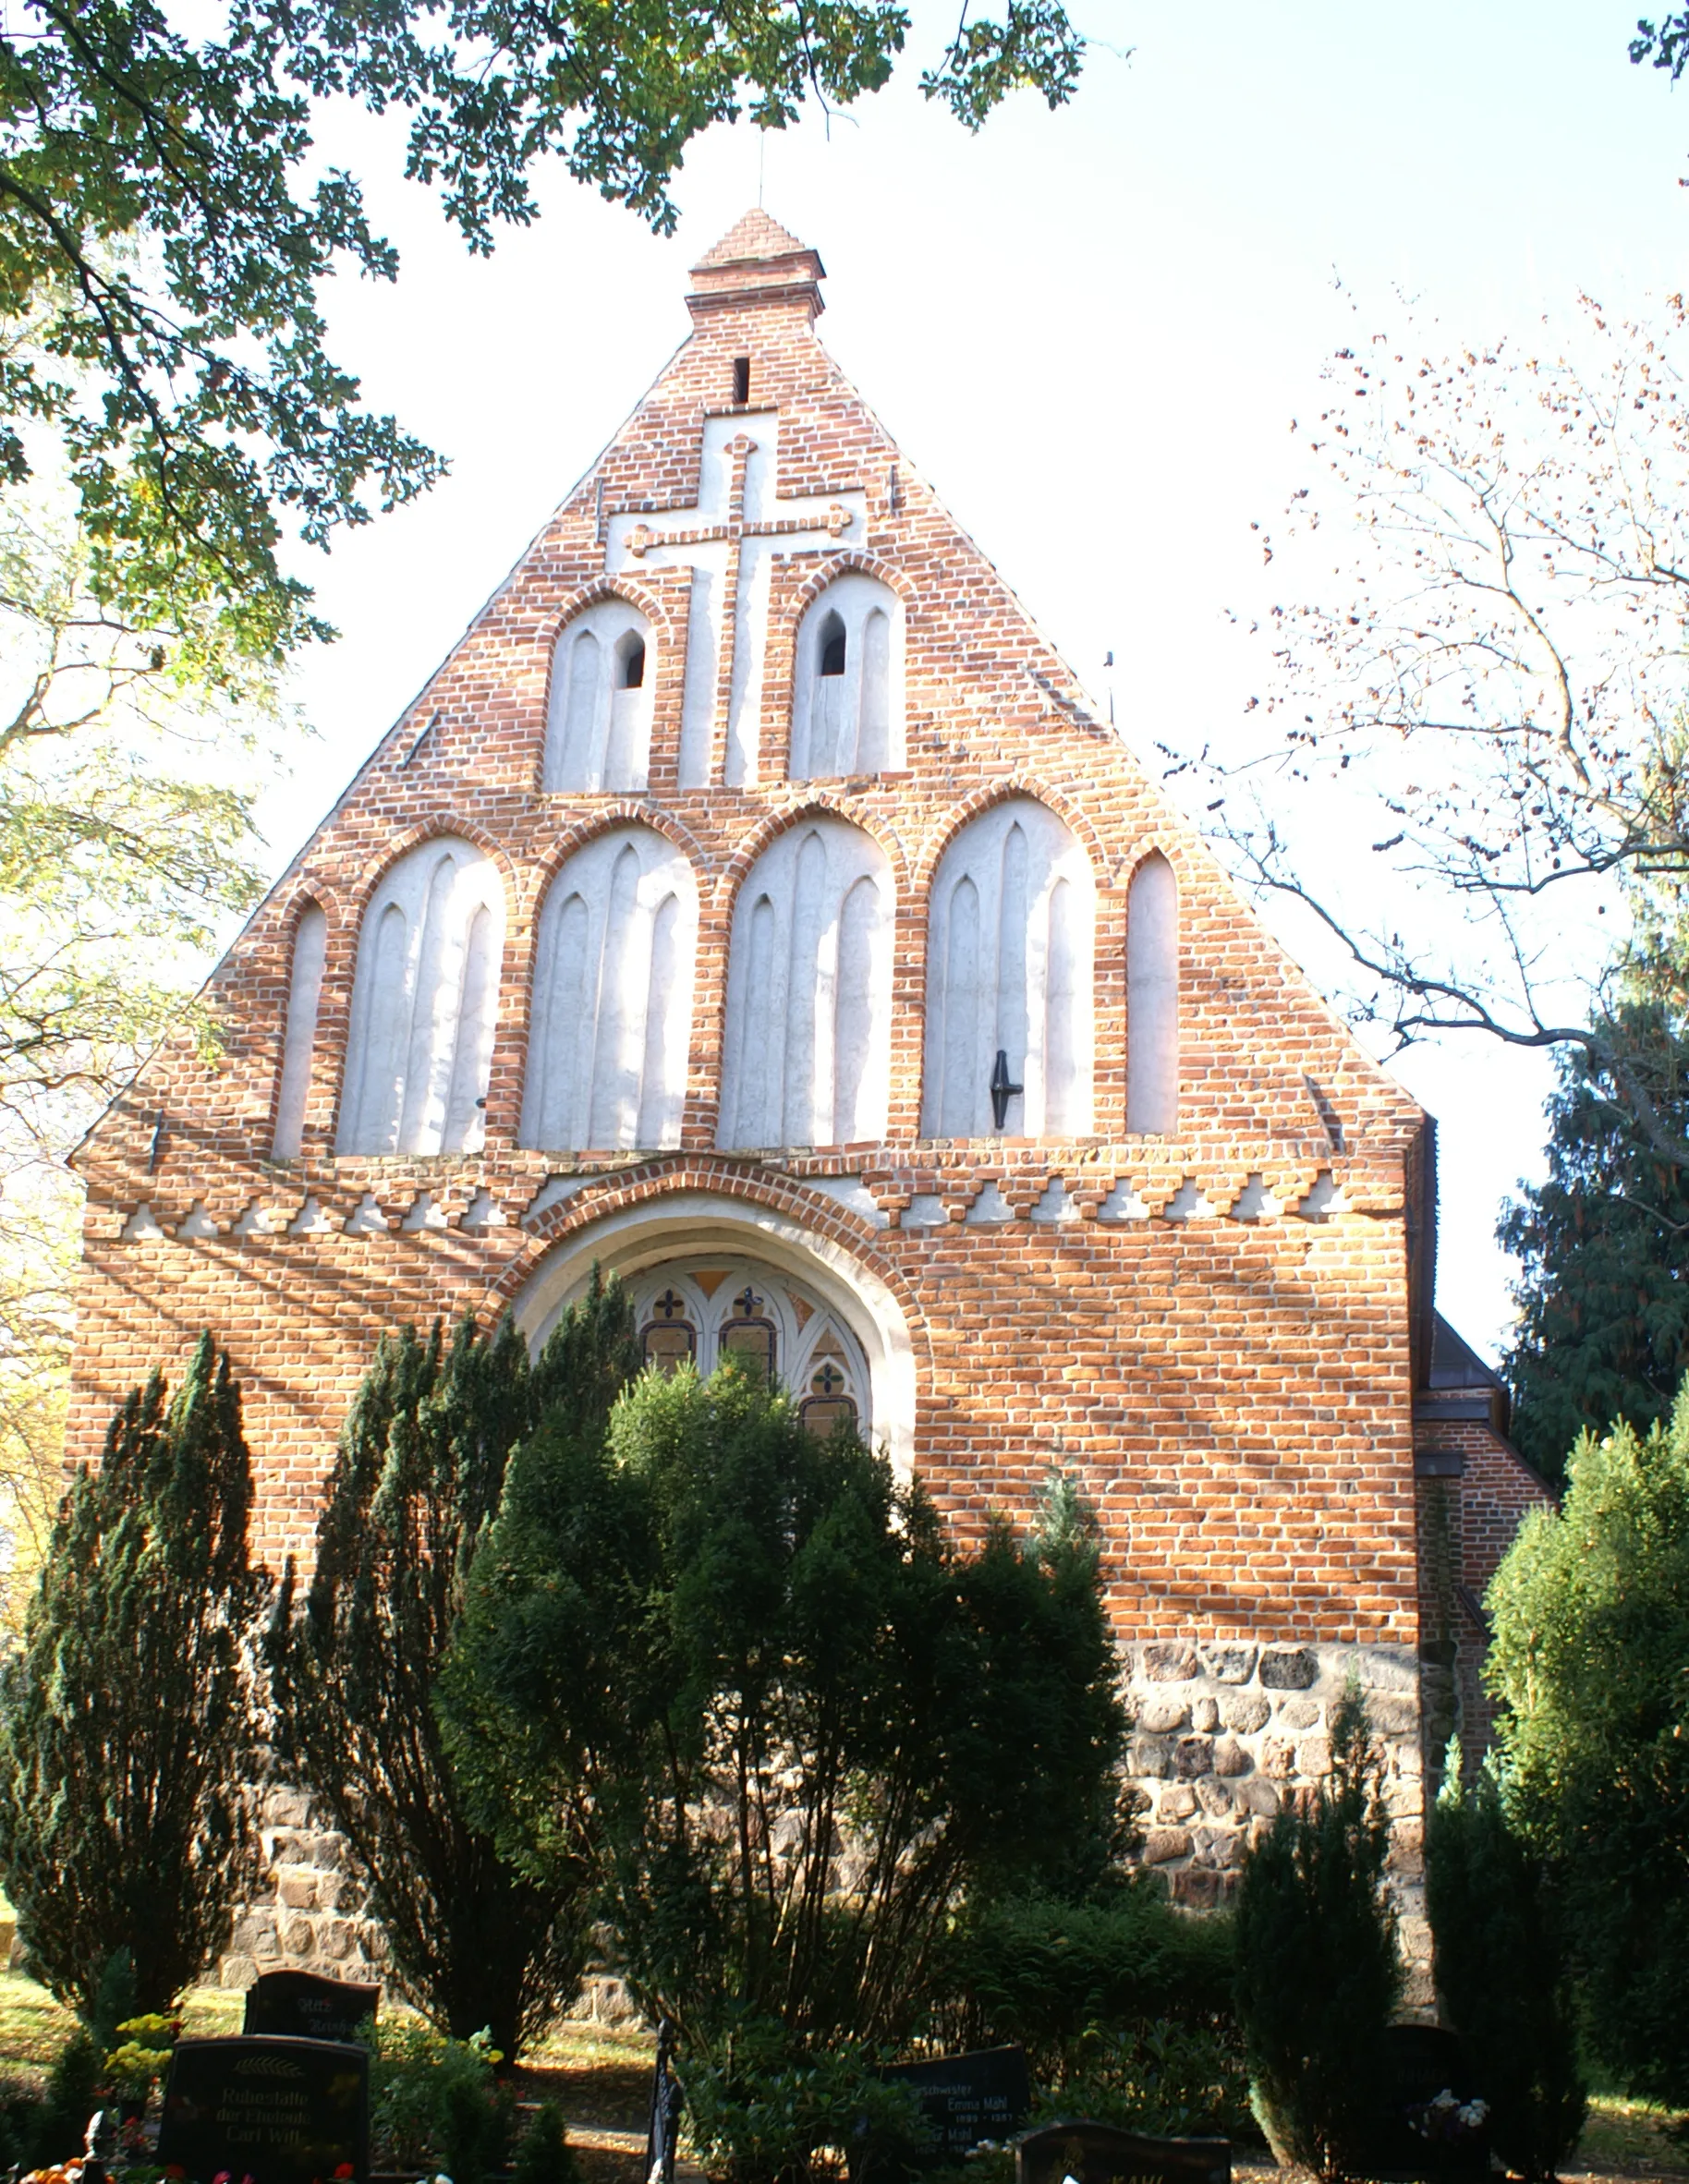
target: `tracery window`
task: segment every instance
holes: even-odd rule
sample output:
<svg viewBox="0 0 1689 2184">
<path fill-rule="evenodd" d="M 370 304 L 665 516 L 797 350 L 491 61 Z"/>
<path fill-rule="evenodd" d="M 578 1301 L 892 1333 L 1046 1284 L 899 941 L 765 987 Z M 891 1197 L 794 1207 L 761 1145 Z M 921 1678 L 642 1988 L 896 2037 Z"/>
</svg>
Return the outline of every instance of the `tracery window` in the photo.
<svg viewBox="0 0 1689 2184">
<path fill-rule="evenodd" d="M 867 1430 L 869 1386 L 866 1359 L 859 1342 L 843 1317 L 808 1286 L 772 1267 L 727 1255 L 699 1255 L 654 1267 L 630 1281 L 629 1288 L 646 1362 L 666 1374 L 689 1362 L 706 1376 L 729 1354 L 792 1389 L 805 1427 L 824 1438 L 843 1421 Z"/>
<path fill-rule="evenodd" d="M 648 785 L 651 710 L 649 662 L 651 631 L 646 618 L 627 601 L 613 597 L 597 602 L 569 622 L 558 637 L 553 658 L 544 783 L 547 790 L 584 792 L 642 790 Z"/>
<path fill-rule="evenodd" d="M 504 890 L 493 860 L 469 842 L 446 836 L 424 843 L 390 868 L 369 902 L 360 927 L 337 1150 L 342 1155 L 473 1151 L 482 1146 L 503 943 Z"/>
<path fill-rule="evenodd" d="M 864 573 L 850 570 L 836 579 L 808 608 L 797 631 L 790 771 L 794 780 L 875 774 L 903 765 L 903 608 L 894 591 Z"/>
<path fill-rule="evenodd" d="M 1092 1127 L 1092 966 L 1095 886 L 1088 858 L 1068 828 L 1046 806 L 1019 796 L 993 807 L 966 826 L 947 846 L 935 876 L 929 904 L 926 1025 L 922 1130 L 929 1136 L 974 1137 L 998 1131 L 1030 1135 L 1084 1133 Z"/>
<path fill-rule="evenodd" d="M 548 889 L 539 920 L 530 1033 L 519 1143 L 544 1150 L 674 1147 L 679 1141 L 690 1027 L 697 912 L 695 881 L 687 856 L 651 828 L 629 823 L 594 838 L 563 867 Z"/>
<path fill-rule="evenodd" d="M 886 855 L 866 832 L 830 815 L 803 821 L 777 838 L 748 873 L 735 901 L 730 952 L 719 1144 L 724 1147 L 803 1146 L 869 1141 L 884 1135 L 889 1100 L 891 1026 L 890 1001 L 893 881 Z"/>
</svg>

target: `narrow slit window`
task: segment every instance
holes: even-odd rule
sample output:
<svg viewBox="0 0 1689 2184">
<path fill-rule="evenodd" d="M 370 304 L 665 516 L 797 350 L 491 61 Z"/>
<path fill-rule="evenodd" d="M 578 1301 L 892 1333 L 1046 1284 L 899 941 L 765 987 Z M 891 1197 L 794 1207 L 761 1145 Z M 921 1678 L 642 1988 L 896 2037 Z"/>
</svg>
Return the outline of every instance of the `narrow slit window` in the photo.
<svg viewBox="0 0 1689 2184">
<path fill-rule="evenodd" d="M 621 687 L 638 690 L 643 686 L 646 657 L 646 649 L 643 637 L 636 633 L 631 633 L 624 639 L 621 659 Z"/>
<path fill-rule="evenodd" d="M 734 377 L 734 403 L 738 406 L 747 405 L 750 399 L 750 360 L 747 356 L 734 358 L 733 370 Z"/>
<path fill-rule="evenodd" d="M 843 621 L 835 613 L 828 615 L 820 629 L 820 674 L 825 677 L 836 677 L 844 675 L 846 664 L 846 634 Z"/>
</svg>

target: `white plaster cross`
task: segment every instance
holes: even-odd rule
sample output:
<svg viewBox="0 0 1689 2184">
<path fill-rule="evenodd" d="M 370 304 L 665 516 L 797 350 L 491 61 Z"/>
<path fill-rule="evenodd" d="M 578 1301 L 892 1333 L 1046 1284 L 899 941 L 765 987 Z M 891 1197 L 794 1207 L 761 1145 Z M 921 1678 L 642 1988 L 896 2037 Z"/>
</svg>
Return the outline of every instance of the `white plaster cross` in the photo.
<svg viewBox="0 0 1689 2184">
<path fill-rule="evenodd" d="M 699 495 L 694 506 L 664 510 L 626 510 L 609 516 L 605 542 L 605 570 L 610 576 L 631 567 L 691 565 L 692 573 L 679 759 L 679 786 L 750 785 L 759 778 L 760 717 L 772 560 L 777 555 L 832 551 L 864 540 L 867 494 L 860 487 L 821 495 L 781 497 L 778 492 L 778 413 L 704 419 Z"/>
</svg>

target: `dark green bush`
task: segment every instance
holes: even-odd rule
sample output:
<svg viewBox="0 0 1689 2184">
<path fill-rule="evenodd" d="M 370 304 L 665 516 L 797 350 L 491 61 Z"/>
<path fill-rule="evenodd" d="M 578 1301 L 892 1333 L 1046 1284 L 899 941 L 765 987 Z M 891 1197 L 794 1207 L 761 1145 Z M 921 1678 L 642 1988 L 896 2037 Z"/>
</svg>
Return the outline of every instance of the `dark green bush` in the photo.
<svg viewBox="0 0 1689 2184">
<path fill-rule="evenodd" d="M 1402 1984 L 1393 1911 L 1383 1880 L 1390 1837 L 1381 1797 L 1381 1765 L 1358 1690 L 1352 1686 L 1332 1714 L 1332 1775 L 1300 1811 L 1284 1811 L 1245 1859 L 1236 1912 L 1236 2008 L 1250 2069 L 1254 2102 L 1276 2150 L 1326 2180 L 1355 2176 L 1372 2125 L 1383 2107 L 1389 2080 L 1385 2032 Z"/>
<path fill-rule="evenodd" d="M 542 2103 L 520 2137 L 513 2165 L 512 2184 L 577 2184 L 577 2169 L 561 2108 L 553 2102 Z"/>
<path fill-rule="evenodd" d="M 931 2141 L 911 2088 L 879 2077 L 872 2050 L 846 2037 L 808 2053 L 777 2020 L 745 2017 L 717 2041 L 711 2057 L 689 2060 L 680 2071 L 692 2144 L 708 2175 L 724 2184 L 806 2184 L 819 2170 L 833 2174 L 846 2156 L 854 2184 L 883 2184 L 905 2178 Z"/>
<path fill-rule="evenodd" d="M 1082 2115 L 1141 2132 L 1179 2136 L 1223 2136 L 1235 2142 L 1258 2140 L 1258 2129 L 1250 2109 L 1247 2063 L 1235 2020 L 1226 2012 L 1199 2020 L 1168 2019 L 1138 2020 L 1112 2032 L 1095 2028 L 1079 2043 L 1059 2081 L 1043 2084 L 1033 2122 Z"/>
<path fill-rule="evenodd" d="M 1456 1764 L 1432 1814 L 1428 1841 L 1428 1907 L 1435 1938 L 1437 1984 L 1468 2056 L 1478 2092 L 1489 2104 L 1491 2142 L 1513 2173 L 1530 2179 L 1549 2179 L 1580 2136 L 1588 2103 L 1576 2052 L 1576 2006 L 1561 1923 L 1561 1910 L 1541 1859 L 1509 1824 L 1493 1774 L 1486 1769 L 1474 1788 L 1463 1791 Z"/>
<path fill-rule="evenodd" d="M 932 2036 L 948 2044 L 977 2045 L 1015 2042 L 1026 2046 L 1035 2076 L 1054 2081 L 1081 2065 L 1081 2048 L 1092 2031 L 1165 2020 L 1196 2024 L 1231 2016 L 1235 1970 L 1234 1922 L 1225 1913 L 1197 1919 L 1175 1911 L 1160 1890 L 1141 1882 L 1079 1903 L 1036 1895 L 972 1903 L 958 1920 L 942 1962 L 931 2025 Z"/>
<path fill-rule="evenodd" d="M 414 2019 L 389 2019 L 367 2025 L 365 2038 L 373 2050 L 371 2077 L 371 2138 L 378 2166 L 393 2169 L 444 2169 L 456 2184 L 480 2184 L 490 2171 L 504 2166 L 514 2126 L 514 2095 L 494 2073 L 502 2057 L 484 2032 L 462 2042 L 439 2034 Z"/>
<path fill-rule="evenodd" d="M 20 2136 L 27 2142 L 23 2156 L 34 2166 L 54 2166 L 81 2154 L 89 2118 L 98 2105 L 104 2050 L 85 2026 L 77 2026 L 49 2069 L 40 2106 L 23 2122 Z"/>
</svg>

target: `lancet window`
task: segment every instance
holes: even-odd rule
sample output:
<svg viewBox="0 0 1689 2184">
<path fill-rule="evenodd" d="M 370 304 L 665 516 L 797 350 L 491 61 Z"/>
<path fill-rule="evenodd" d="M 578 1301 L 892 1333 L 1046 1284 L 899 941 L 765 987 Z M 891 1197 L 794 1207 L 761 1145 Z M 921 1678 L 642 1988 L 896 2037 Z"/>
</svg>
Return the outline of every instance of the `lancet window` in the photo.
<svg viewBox="0 0 1689 2184">
<path fill-rule="evenodd" d="M 743 881 L 735 904 L 730 951 L 719 1143 L 724 1147 L 799 1146 L 857 1142 L 883 1136 L 889 1101 L 893 878 L 883 851 L 859 828 L 831 815 L 800 822 L 775 840 Z"/>
<path fill-rule="evenodd" d="M 674 1147 L 679 1144 L 690 1027 L 697 923 L 696 888 L 687 858 L 654 830 L 635 824 L 615 828 L 590 842 L 565 865 L 549 888 L 539 921 L 530 1036 L 520 1138 L 522 1145 L 546 1150 Z"/>
<path fill-rule="evenodd" d="M 1127 1130 L 1134 1133 L 1172 1134 L 1177 1127 L 1179 1076 L 1178 897 L 1176 878 L 1166 856 L 1154 852 L 1138 866 L 1130 884 L 1127 904 Z"/>
<path fill-rule="evenodd" d="M 964 828 L 945 851 L 934 878 L 929 914 L 923 1133 L 932 1136 L 974 1137 L 995 1132 L 1038 1135 L 1081 1134 L 1092 1127 L 1094 882 L 1088 858 L 1070 831 L 1045 806 L 1024 796 L 997 805 Z"/>
<path fill-rule="evenodd" d="M 548 790 L 583 792 L 642 790 L 648 785 L 651 714 L 651 631 L 646 619 L 630 602 L 613 597 L 600 601 L 568 622 L 557 639 L 553 660 L 544 785 Z"/>
<path fill-rule="evenodd" d="M 431 1154 L 479 1149 L 483 1138 L 503 942 L 504 891 L 493 861 L 467 840 L 437 837 L 409 853 L 388 870 L 371 900 L 361 923 L 337 1150 L 343 1154 Z"/>
<path fill-rule="evenodd" d="M 296 1159 L 300 1152 L 326 952 L 327 922 L 324 911 L 315 903 L 306 905 L 297 921 L 291 955 L 288 1001 L 272 1154 L 277 1159 Z"/>
<path fill-rule="evenodd" d="M 840 576 L 810 605 L 797 631 L 790 773 L 795 780 L 873 774 L 903 764 L 903 609 L 895 592 L 862 572 L 850 571 Z"/>
<path fill-rule="evenodd" d="M 844 1318 L 804 1284 L 772 1267 L 728 1256 L 704 1255 L 662 1264 L 632 1280 L 629 1286 L 646 1363 L 668 1374 L 688 1362 L 706 1375 L 729 1355 L 793 1390 L 805 1427 L 821 1438 L 829 1437 L 842 1421 L 865 1431 L 869 1423 L 869 1377 L 862 1347 Z"/>
</svg>

